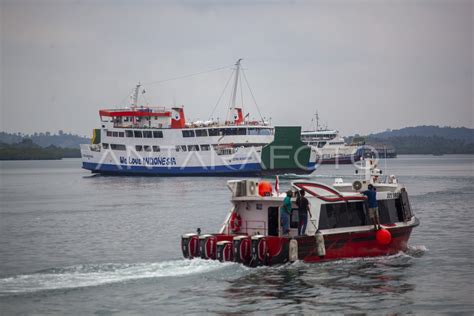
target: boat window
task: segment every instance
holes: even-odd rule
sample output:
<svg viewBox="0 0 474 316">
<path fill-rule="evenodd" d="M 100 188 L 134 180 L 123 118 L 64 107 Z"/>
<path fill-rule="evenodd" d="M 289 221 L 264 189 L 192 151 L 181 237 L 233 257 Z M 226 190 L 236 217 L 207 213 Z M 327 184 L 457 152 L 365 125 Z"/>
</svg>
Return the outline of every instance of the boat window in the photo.
<svg viewBox="0 0 474 316">
<path fill-rule="evenodd" d="M 124 151 L 126 150 L 126 146 L 121 144 L 111 144 L 110 147 L 113 150 L 120 150 Z"/>
<path fill-rule="evenodd" d="M 158 146 L 152 146 L 153 150 L 153 152 L 160 152 L 160 147 Z"/>
<path fill-rule="evenodd" d="M 183 137 L 193 137 L 195 136 L 194 131 L 195 130 L 183 130 L 182 133 Z"/>
<path fill-rule="evenodd" d="M 334 203 L 322 204 L 321 207 L 319 223 L 319 229 L 326 229 L 357 226 L 362 226 L 367 224 L 365 206 L 365 202 L 350 202 L 348 203 Z"/>
<path fill-rule="evenodd" d="M 246 135 L 247 131 L 247 129 L 245 128 L 238 128 L 237 130 L 237 134 L 240 135 Z"/>
<path fill-rule="evenodd" d="M 142 146 L 140 145 L 136 145 L 135 147 L 136 151 L 142 151 Z"/>
<path fill-rule="evenodd" d="M 381 224 L 386 224 L 398 222 L 403 221 L 403 212 L 401 203 L 400 199 L 389 199 L 387 200 L 379 200 L 378 205 L 380 220 Z"/>
<path fill-rule="evenodd" d="M 118 137 L 118 132 L 113 132 L 113 136 L 112 134 L 113 137 Z"/>
<path fill-rule="evenodd" d="M 152 138 L 152 131 L 143 131 L 143 137 L 146 138 Z"/>
<path fill-rule="evenodd" d="M 153 151 L 152 150 L 151 146 L 145 145 L 144 147 L 143 145 L 144 151 L 149 152 Z"/>
<path fill-rule="evenodd" d="M 153 137 L 156 138 L 163 138 L 163 132 L 161 131 L 153 131 Z"/>
<path fill-rule="evenodd" d="M 105 143 L 103 143 L 102 146 L 104 149 L 108 149 L 109 148 L 109 144 Z"/>
<path fill-rule="evenodd" d="M 319 148 L 325 147 L 323 146 L 327 143 L 323 141 L 321 142 L 319 142 L 317 146 Z"/>
<path fill-rule="evenodd" d="M 188 151 L 199 151 L 199 145 L 188 145 Z"/>
<path fill-rule="evenodd" d="M 133 131 L 131 130 L 126 130 L 125 133 L 126 133 L 126 137 L 131 138 L 133 137 Z"/>
<path fill-rule="evenodd" d="M 196 135 L 196 137 L 204 137 L 208 136 L 207 131 L 208 130 L 203 129 L 201 130 L 197 130 L 195 131 Z"/>
<path fill-rule="evenodd" d="M 119 132 L 118 135 L 118 137 L 122 137 L 123 139 L 124 135 L 124 132 Z"/>
<path fill-rule="evenodd" d="M 257 128 L 249 128 L 248 131 L 248 135 L 259 135 L 259 129 Z"/>
<path fill-rule="evenodd" d="M 111 131 L 107 131 L 106 134 L 106 136 L 111 137 L 112 137 L 112 132 Z"/>
<path fill-rule="evenodd" d="M 203 145 L 199 146 L 201 147 L 201 151 L 209 151 L 210 149 L 210 145 L 206 144 L 207 145 Z"/>
<path fill-rule="evenodd" d="M 271 135 L 273 134 L 272 129 L 266 128 L 249 128 L 248 131 L 248 135 Z"/>
<path fill-rule="evenodd" d="M 134 137 L 137 138 L 142 138 L 142 132 L 140 131 L 134 131 Z"/>
<path fill-rule="evenodd" d="M 187 150 L 187 149 L 186 145 L 181 145 L 180 148 L 181 146 L 181 151 L 186 152 Z"/>
<path fill-rule="evenodd" d="M 217 136 L 221 135 L 219 133 L 219 129 L 209 129 L 208 132 L 209 136 Z"/>
</svg>

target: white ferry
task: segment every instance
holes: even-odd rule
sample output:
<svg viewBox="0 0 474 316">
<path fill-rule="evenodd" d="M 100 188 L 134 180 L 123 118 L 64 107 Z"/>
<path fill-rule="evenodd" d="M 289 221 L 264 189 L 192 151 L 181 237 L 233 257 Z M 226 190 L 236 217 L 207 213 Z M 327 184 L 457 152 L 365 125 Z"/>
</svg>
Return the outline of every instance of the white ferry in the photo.
<svg viewBox="0 0 474 316">
<path fill-rule="evenodd" d="M 83 168 L 100 174 L 131 175 L 243 175 L 247 176 L 286 173 L 306 174 L 314 171 L 315 153 L 300 140 L 301 127 L 273 127 L 263 120 L 259 121 L 251 121 L 244 116 L 241 108 L 236 106 L 237 85 L 239 81 L 240 60 L 236 63 L 234 87 L 231 108 L 233 120 L 221 123 L 217 121 L 200 121 L 189 123 L 185 120 L 184 107 L 163 108 L 159 107 L 138 106 L 137 101 L 141 85 L 137 85 L 133 97 L 133 105 L 128 108 L 99 110 L 101 128 L 95 129 L 91 144 L 81 144 L 81 151 Z"/>
<path fill-rule="evenodd" d="M 311 146 L 316 155 L 316 164 L 351 164 L 360 160 L 363 154 L 363 148 L 359 146 L 347 144 L 337 130 L 330 130 L 326 128 L 321 128 L 319 125 L 319 118 L 318 113 L 315 114 L 316 126 L 312 131 L 303 131 L 301 135 L 302 141 L 308 145 Z"/>
</svg>

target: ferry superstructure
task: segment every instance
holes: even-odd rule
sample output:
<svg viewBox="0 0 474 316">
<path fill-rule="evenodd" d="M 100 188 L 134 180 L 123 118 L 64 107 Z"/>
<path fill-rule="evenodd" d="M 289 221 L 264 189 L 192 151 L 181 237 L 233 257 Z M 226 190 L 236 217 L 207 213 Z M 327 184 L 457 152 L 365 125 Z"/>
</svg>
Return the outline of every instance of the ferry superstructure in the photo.
<svg viewBox="0 0 474 316">
<path fill-rule="evenodd" d="M 241 107 L 237 107 L 235 103 L 240 64 L 240 59 L 237 64 L 231 110 L 233 120 L 222 122 L 209 120 L 186 123 L 183 106 L 170 108 L 137 106 L 137 101 L 140 85 L 135 88 L 133 105 L 128 108 L 99 110 L 101 128 L 95 130 L 91 144 L 81 144 L 81 151 L 83 168 L 96 173 L 122 175 L 183 175 L 244 175 L 249 176 L 291 172 L 299 174 L 314 172 L 315 157 L 310 147 L 304 144 L 300 139 L 301 127 L 274 127 L 264 121 L 251 121 L 244 116 Z"/>
<path fill-rule="evenodd" d="M 359 146 L 346 144 L 343 137 L 342 137 L 337 130 L 332 130 L 325 128 L 320 128 L 319 123 L 319 117 L 317 113 L 315 114 L 316 124 L 316 128 L 312 130 L 302 132 L 301 138 L 303 142 L 312 147 L 312 149 L 316 154 L 316 164 L 349 164 L 354 163 L 360 160 L 363 154 L 363 148 Z"/>
</svg>

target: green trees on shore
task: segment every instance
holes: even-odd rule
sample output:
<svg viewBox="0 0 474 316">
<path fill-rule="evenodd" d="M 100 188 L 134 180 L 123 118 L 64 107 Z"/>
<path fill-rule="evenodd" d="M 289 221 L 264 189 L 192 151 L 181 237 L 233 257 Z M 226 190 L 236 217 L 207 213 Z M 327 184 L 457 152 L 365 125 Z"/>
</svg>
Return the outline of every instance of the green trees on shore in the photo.
<svg viewBox="0 0 474 316">
<path fill-rule="evenodd" d="M 21 142 L 12 144 L 0 143 L 0 160 L 50 160 L 66 158 L 76 158 L 80 157 L 80 152 L 79 148 L 65 148 L 57 147 L 53 145 L 46 147 L 42 147 L 34 143 L 31 139 L 25 138 Z"/>
</svg>

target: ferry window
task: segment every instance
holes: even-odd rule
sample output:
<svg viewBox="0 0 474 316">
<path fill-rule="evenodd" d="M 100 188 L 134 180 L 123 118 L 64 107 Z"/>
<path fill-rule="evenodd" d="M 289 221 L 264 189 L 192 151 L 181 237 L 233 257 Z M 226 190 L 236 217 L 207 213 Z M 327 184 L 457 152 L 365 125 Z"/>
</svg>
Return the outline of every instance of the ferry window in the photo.
<svg viewBox="0 0 474 316">
<path fill-rule="evenodd" d="M 201 145 L 201 151 L 209 151 L 210 149 L 210 145 Z"/>
<path fill-rule="evenodd" d="M 181 146 L 178 146 L 178 144 L 175 148 L 176 152 L 180 152 L 181 150 Z"/>
<path fill-rule="evenodd" d="M 142 146 L 140 145 L 136 145 L 135 147 L 136 151 L 142 151 Z"/>
<path fill-rule="evenodd" d="M 112 137 L 112 132 L 111 131 L 107 131 L 106 134 L 108 137 Z"/>
<path fill-rule="evenodd" d="M 118 136 L 123 138 L 124 136 L 124 132 L 120 132 L 119 131 Z"/>
<path fill-rule="evenodd" d="M 146 138 L 152 138 L 152 131 L 143 131 L 143 137 Z"/>
<path fill-rule="evenodd" d="M 197 137 L 203 137 L 208 136 L 207 134 L 207 130 L 203 129 L 204 130 L 196 130 L 195 132 Z"/>
<path fill-rule="evenodd" d="M 143 145 L 144 151 L 149 152 L 153 151 L 152 150 L 151 146 L 145 145 L 144 147 Z"/>
<path fill-rule="evenodd" d="M 255 128 L 249 128 L 248 131 L 248 135 L 259 135 L 259 129 Z"/>
<path fill-rule="evenodd" d="M 161 131 L 153 131 L 153 137 L 156 138 L 163 138 L 163 132 Z"/>
<path fill-rule="evenodd" d="M 126 130 L 125 133 L 126 133 L 126 137 L 131 138 L 133 137 L 133 131 L 131 130 Z"/>
<path fill-rule="evenodd" d="M 120 150 L 124 151 L 126 150 L 126 146 L 125 145 L 117 144 L 112 144 L 110 145 L 111 149 L 116 150 Z"/>
<path fill-rule="evenodd" d="M 319 148 L 325 147 L 323 146 L 327 143 L 323 141 L 324 142 L 319 142 L 317 146 Z"/>
<path fill-rule="evenodd" d="M 272 130 L 267 128 L 262 128 L 264 129 L 260 129 L 260 135 L 272 135 Z"/>
<path fill-rule="evenodd" d="M 188 151 L 199 151 L 199 145 L 188 145 Z"/>
<path fill-rule="evenodd" d="M 195 135 L 194 136 L 194 131 L 192 130 L 183 130 L 182 133 L 183 137 L 194 137 Z"/>
<path fill-rule="evenodd" d="M 105 143 L 103 143 L 102 146 L 104 149 L 108 149 L 109 148 L 109 144 Z"/>
<path fill-rule="evenodd" d="M 237 130 L 237 134 L 240 135 L 246 135 L 246 128 L 238 128 Z"/>
<path fill-rule="evenodd" d="M 217 136 L 221 135 L 219 133 L 219 129 L 209 129 L 208 132 L 209 136 Z"/>
<path fill-rule="evenodd" d="M 134 131 L 134 137 L 137 138 L 142 138 L 142 132 L 140 131 Z"/>
<path fill-rule="evenodd" d="M 153 152 L 160 152 L 160 147 L 158 146 L 152 146 L 153 150 Z"/>
<path fill-rule="evenodd" d="M 113 132 L 113 136 L 112 134 L 113 137 L 118 137 L 118 132 Z"/>
<path fill-rule="evenodd" d="M 186 152 L 187 150 L 187 149 L 186 145 L 181 145 L 183 146 L 179 146 L 181 147 L 181 151 Z"/>
</svg>

